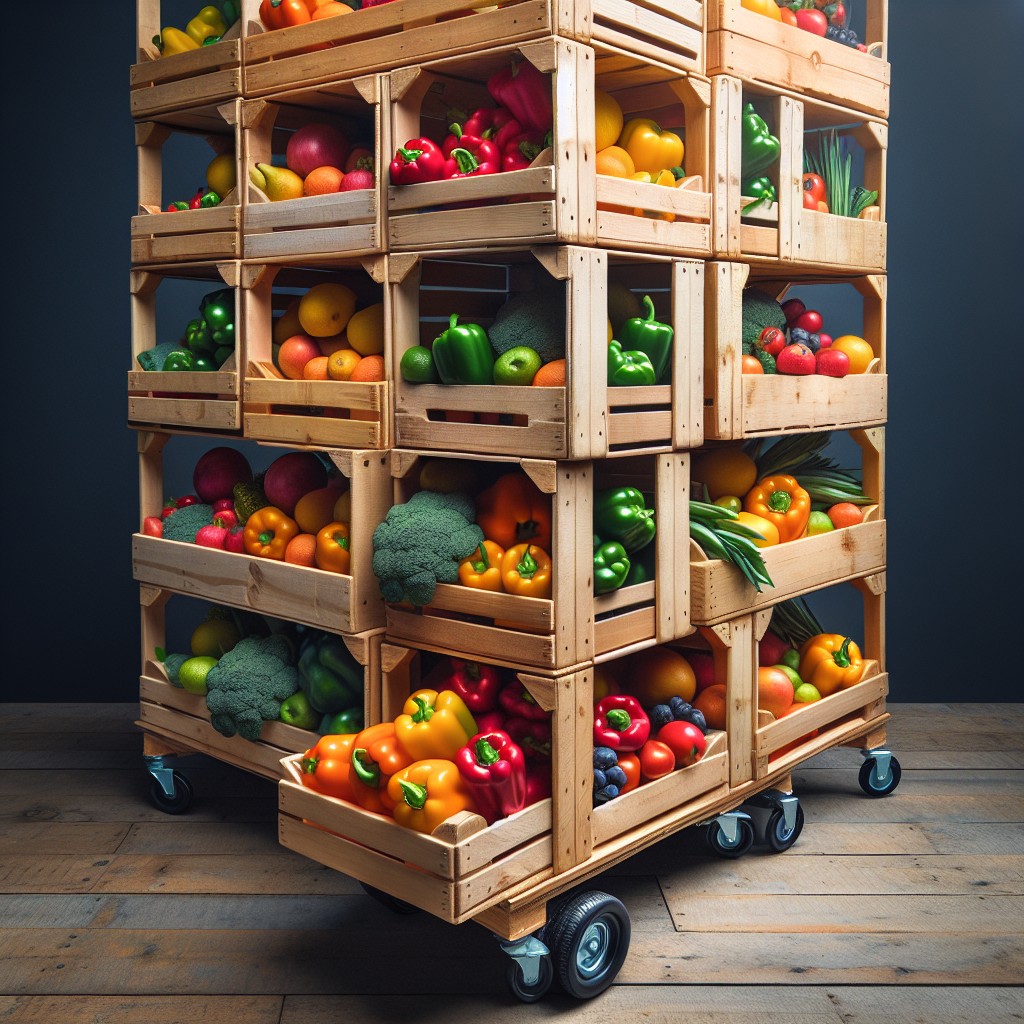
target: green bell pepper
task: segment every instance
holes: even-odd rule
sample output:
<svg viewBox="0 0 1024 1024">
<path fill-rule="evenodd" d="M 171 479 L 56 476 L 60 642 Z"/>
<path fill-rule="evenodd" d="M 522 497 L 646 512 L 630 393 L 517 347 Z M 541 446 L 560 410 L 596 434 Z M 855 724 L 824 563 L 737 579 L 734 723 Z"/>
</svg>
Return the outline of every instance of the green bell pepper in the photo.
<svg viewBox="0 0 1024 1024">
<path fill-rule="evenodd" d="M 184 341 L 189 350 L 197 353 L 203 351 L 212 352 L 216 347 L 210 335 L 209 328 L 205 320 L 196 318 L 186 324 Z"/>
<path fill-rule="evenodd" d="M 624 584 L 630 570 L 631 563 L 625 548 L 617 541 L 602 542 L 595 534 L 594 541 L 594 594 L 602 594 L 616 590 Z"/>
<path fill-rule="evenodd" d="M 594 497 L 594 529 L 598 536 L 620 542 L 628 554 L 638 551 L 652 542 L 656 532 L 654 509 L 646 508 L 644 496 L 636 487 L 622 486 L 596 491 Z"/>
<path fill-rule="evenodd" d="M 741 185 L 741 195 L 745 197 L 751 197 L 754 201 L 743 206 L 742 212 L 746 212 L 761 206 L 769 206 L 777 200 L 777 191 L 771 180 L 766 176 L 761 176 L 745 180 Z"/>
<path fill-rule="evenodd" d="M 476 324 L 458 324 L 458 314 L 451 314 L 449 328 L 433 341 L 432 353 L 436 371 L 443 384 L 493 384 L 494 352 L 484 328 Z"/>
<path fill-rule="evenodd" d="M 164 371 L 190 371 L 195 369 L 195 356 L 190 351 L 183 349 L 175 349 L 168 354 L 161 368 Z"/>
<path fill-rule="evenodd" d="M 214 360 L 219 369 L 231 356 L 234 352 L 234 348 L 231 346 L 219 346 L 214 353 Z"/>
<path fill-rule="evenodd" d="M 197 371 L 206 372 L 215 372 L 218 368 L 212 357 L 208 354 L 198 354 L 195 358 L 193 369 Z"/>
<path fill-rule="evenodd" d="M 627 319 L 620 329 L 618 339 L 625 350 L 645 352 L 653 366 L 656 382 L 663 383 L 668 376 L 674 331 L 672 326 L 656 321 L 653 300 L 648 296 L 644 296 L 643 303 L 645 310 L 644 316 Z"/>
<path fill-rule="evenodd" d="M 363 670 L 340 638 L 325 633 L 322 637 L 308 637 L 302 645 L 298 665 L 300 688 L 306 693 L 313 708 L 321 714 L 333 714 L 363 703 Z"/>
<path fill-rule="evenodd" d="M 741 133 L 741 180 L 748 180 L 773 163 L 779 158 L 781 147 L 779 139 L 771 134 L 765 122 L 760 116 L 752 104 L 748 103 L 744 108 Z"/>
<path fill-rule="evenodd" d="M 655 549 L 654 545 L 649 545 L 631 559 L 630 569 L 623 586 L 628 587 L 655 580 Z"/>
<path fill-rule="evenodd" d="M 647 354 L 641 350 L 624 352 L 620 342 L 614 339 L 608 343 L 608 375 L 607 382 L 609 386 L 652 386 L 656 380 L 655 368 Z"/>
<path fill-rule="evenodd" d="M 199 311 L 209 330 L 210 337 L 215 346 L 234 345 L 234 295 L 232 289 L 226 288 L 206 294 L 200 301 Z"/>
<path fill-rule="evenodd" d="M 320 723 L 318 731 L 322 735 L 343 735 L 357 733 L 364 729 L 364 720 L 363 709 L 361 705 L 352 707 L 337 713 L 324 715 Z"/>
</svg>

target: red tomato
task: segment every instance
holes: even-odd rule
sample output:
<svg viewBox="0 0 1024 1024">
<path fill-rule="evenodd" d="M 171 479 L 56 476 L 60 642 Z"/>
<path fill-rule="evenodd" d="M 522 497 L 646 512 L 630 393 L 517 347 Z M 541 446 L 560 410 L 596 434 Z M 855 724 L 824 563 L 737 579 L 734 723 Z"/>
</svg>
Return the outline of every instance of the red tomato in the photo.
<svg viewBox="0 0 1024 1024">
<path fill-rule="evenodd" d="M 143 535 L 150 536 L 161 537 L 163 532 L 163 518 L 156 516 L 146 516 L 143 521 Z"/>
<path fill-rule="evenodd" d="M 693 723 L 682 721 L 672 721 L 663 726 L 658 733 L 656 739 L 668 746 L 674 755 L 676 767 L 683 767 L 696 763 L 704 754 L 707 744 L 705 736 Z"/>
<path fill-rule="evenodd" d="M 786 334 L 780 329 L 776 327 L 770 326 L 763 330 L 759 336 L 762 348 L 767 352 L 773 356 L 777 356 L 780 351 L 786 346 L 787 342 Z"/>
<path fill-rule="evenodd" d="M 638 787 L 641 781 L 642 769 L 640 758 L 635 752 L 625 755 L 619 753 L 618 766 L 624 771 L 627 780 L 625 785 L 620 791 L 620 795 Z"/>
<path fill-rule="evenodd" d="M 805 330 L 812 334 L 818 333 L 823 325 L 823 319 L 820 313 L 815 310 L 805 310 L 791 326 Z"/>
<path fill-rule="evenodd" d="M 827 197 L 827 191 L 825 181 L 820 175 L 810 172 L 805 172 L 801 177 L 802 188 L 804 193 L 804 205 L 807 206 L 808 195 L 815 200 L 815 205 L 808 208 L 817 209 L 816 205 L 817 201 L 825 201 Z"/>
<path fill-rule="evenodd" d="M 675 770 L 676 762 L 675 754 L 670 746 L 666 743 L 656 739 L 649 739 L 638 752 L 641 775 L 648 780 L 652 780 L 663 777 Z"/>
<path fill-rule="evenodd" d="M 797 27 L 805 31 L 824 37 L 828 27 L 828 19 L 822 11 L 801 9 L 795 12 Z"/>
</svg>

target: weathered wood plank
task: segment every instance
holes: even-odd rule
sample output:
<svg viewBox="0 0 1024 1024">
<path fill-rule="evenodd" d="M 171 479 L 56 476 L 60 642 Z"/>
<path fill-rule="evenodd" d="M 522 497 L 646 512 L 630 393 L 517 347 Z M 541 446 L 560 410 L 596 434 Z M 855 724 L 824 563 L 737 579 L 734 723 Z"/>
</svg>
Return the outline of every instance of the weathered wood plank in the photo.
<svg viewBox="0 0 1024 1024">
<path fill-rule="evenodd" d="M 284 998 L 276 996 L 190 996 L 186 995 L 158 997 L 141 996 L 90 996 L 68 998 L 45 996 L 0 998 L 0 1018 L 13 1024 L 51 1024 L 58 1020 L 63 1024 L 150 1024 L 157 1020 L 162 1024 L 220 1024 L 225 1021 L 243 1021 L 247 1024 L 278 1024 Z"/>
<path fill-rule="evenodd" d="M 30 850 L 38 857 L 73 854 L 112 854 L 124 840 L 130 830 L 128 825 L 121 823 L 23 821 L 0 824 L 0 856 Z"/>
</svg>

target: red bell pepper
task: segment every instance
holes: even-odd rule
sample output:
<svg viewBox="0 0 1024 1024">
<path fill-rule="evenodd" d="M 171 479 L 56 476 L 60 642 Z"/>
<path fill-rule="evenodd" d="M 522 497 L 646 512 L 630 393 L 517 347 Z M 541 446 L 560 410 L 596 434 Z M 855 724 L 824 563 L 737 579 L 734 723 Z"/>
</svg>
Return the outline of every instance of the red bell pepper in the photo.
<svg viewBox="0 0 1024 1024">
<path fill-rule="evenodd" d="M 538 131 L 523 131 L 512 137 L 507 141 L 502 149 L 502 171 L 508 171 L 528 168 L 532 162 L 546 146 L 547 135 Z"/>
<path fill-rule="evenodd" d="M 542 721 L 518 717 L 513 717 L 506 721 L 504 730 L 521 749 L 528 760 L 550 761 L 552 734 L 550 720 Z"/>
<path fill-rule="evenodd" d="M 495 140 L 497 135 L 503 128 L 507 124 L 514 121 L 511 113 L 505 107 L 483 107 L 476 110 L 466 118 L 462 126 L 464 132 L 469 135 Z"/>
<path fill-rule="evenodd" d="M 552 796 L 551 764 L 538 761 L 528 762 L 526 772 L 526 802 L 527 806 Z"/>
<path fill-rule="evenodd" d="M 478 713 L 474 713 L 474 718 L 480 732 L 488 732 L 496 730 L 504 731 L 507 719 L 507 716 L 499 709 Z"/>
<path fill-rule="evenodd" d="M 500 673 L 496 668 L 473 661 L 466 661 L 450 658 L 451 671 L 437 682 L 435 687 L 438 691 L 451 690 L 459 695 L 479 724 L 478 714 L 495 710 L 498 705 L 498 695 L 502 685 Z"/>
<path fill-rule="evenodd" d="M 524 60 L 507 69 L 497 72 L 488 80 L 487 87 L 492 97 L 500 104 L 507 108 L 524 129 L 550 130 L 553 125 L 552 83 L 549 75 L 542 73 L 532 64 Z"/>
<path fill-rule="evenodd" d="M 505 684 L 498 693 L 499 704 L 509 717 L 519 717 L 534 721 L 544 721 L 550 718 L 550 713 L 542 708 L 522 683 L 518 680 L 514 680 Z"/>
<path fill-rule="evenodd" d="M 447 155 L 444 167 L 444 179 L 451 179 L 481 174 L 499 173 L 501 166 L 501 155 L 496 145 L 487 139 L 462 134 L 456 137 L 457 144 Z"/>
<path fill-rule="evenodd" d="M 515 813 L 523 808 L 526 802 L 526 764 L 523 752 L 504 731 L 492 731 L 475 735 L 456 753 L 455 762 L 462 778 L 467 784 L 477 809 L 489 824 Z"/>
<path fill-rule="evenodd" d="M 636 698 L 627 694 L 616 694 L 603 697 L 595 707 L 594 732 L 594 745 L 608 747 L 617 752 L 629 752 L 641 748 L 649 739 L 651 726 L 649 718 Z"/>
<path fill-rule="evenodd" d="M 392 184 L 400 185 L 441 180 L 444 176 L 445 166 L 444 154 L 432 140 L 424 137 L 409 140 L 404 147 L 398 149 L 390 165 L 390 179 Z"/>
</svg>

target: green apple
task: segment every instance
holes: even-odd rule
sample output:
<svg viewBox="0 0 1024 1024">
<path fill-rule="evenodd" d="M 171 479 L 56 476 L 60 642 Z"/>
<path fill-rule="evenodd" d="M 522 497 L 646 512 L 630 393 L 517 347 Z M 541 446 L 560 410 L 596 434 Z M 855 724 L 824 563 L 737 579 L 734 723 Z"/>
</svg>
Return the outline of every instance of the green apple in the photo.
<svg viewBox="0 0 1024 1024">
<path fill-rule="evenodd" d="M 793 668 L 788 665 L 783 663 L 779 663 L 773 667 L 785 673 L 792 683 L 795 691 L 800 686 L 804 685 L 803 681 L 799 675 Z"/>
<path fill-rule="evenodd" d="M 832 532 L 835 528 L 831 520 L 825 512 L 821 511 L 812 511 L 809 516 L 807 526 L 807 534 L 810 536 Z"/>
<path fill-rule="evenodd" d="M 533 349 L 527 346 L 515 346 L 504 353 L 494 362 L 493 375 L 494 383 L 498 385 L 530 385 L 542 363 L 540 355 Z"/>
<path fill-rule="evenodd" d="M 780 659 L 780 663 L 798 672 L 800 661 L 800 654 L 798 650 L 794 648 L 790 648 L 784 653 Z"/>
<path fill-rule="evenodd" d="M 183 662 L 178 670 L 178 678 L 180 686 L 186 691 L 194 694 L 203 695 L 207 693 L 206 677 L 209 672 L 217 663 L 217 659 L 210 656 L 194 656 Z"/>
<path fill-rule="evenodd" d="M 794 697 L 794 703 L 810 703 L 821 699 L 821 695 L 817 688 L 811 683 L 802 683 L 795 688 Z"/>
<path fill-rule="evenodd" d="M 319 724 L 321 717 L 320 713 L 314 710 L 306 693 L 299 690 L 281 704 L 279 715 L 280 721 L 301 729 L 313 729 Z"/>
</svg>

